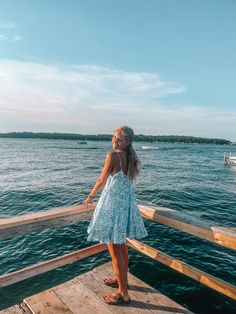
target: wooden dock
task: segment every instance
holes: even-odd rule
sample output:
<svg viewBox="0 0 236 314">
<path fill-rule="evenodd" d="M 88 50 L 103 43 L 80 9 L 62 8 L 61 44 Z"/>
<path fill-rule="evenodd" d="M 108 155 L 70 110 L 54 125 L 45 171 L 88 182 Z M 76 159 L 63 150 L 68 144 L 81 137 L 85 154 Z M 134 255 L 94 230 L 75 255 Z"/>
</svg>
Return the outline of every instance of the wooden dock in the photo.
<svg viewBox="0 0 236 314">
<path fill-rule="evenodd" d="M 103 302 L 102 296 L 111 293 L 113 289 L 103 285 L 103 279 L 112 273 L 111 265 L 108 263 L 58 286 L 24 299 L 20 305 L 15 305 L 0 312 L 0 314 L 25 314 L 80 313 L 134 313 L 191 313 L 184 308 L 135 277 L 129 273 L 130 296 L 132 300 L 131 304 L 127 306 L 109 306 Z M 188 217 L 172 209 L 154 206 L 139 205 L 140 213 L 144 218 L 194 236 L 208 241 L 220 248 L 225 247 L 231 250 L 236 251 L 236 228 L 214 225 Z M 0 219 L 0 240 L 18 236 L 24 234 L 79 221 L 89 220 L 95 207 L 95 204 L 86 209 L 81 205 L 52 209 L 4 219 Z M 231 299 L 236 301 L 236 287 L 229 283 L 192 266 L 140 241 L 127 239 L 126 244 L 133 249 L 164 265 Z M 106 244 L 96 244 L 79 250 L 11 272 L 0 275 L 0 289 L 21 281 L 69 264 L 107 250 Z"/>
<path fill-rule="evenodd" d="M 0 311 L 0 314 L 66 314 L 64 313 L 73 314 L 94 314 L 98 313 L 103 314 L 113 313 L 122 314 L 130 314 L 159 313 L 157 314 L 192 313 L 186 309 L 139 279 L 129 273 L 128 278 L 130 289 L 129 294 L 132 300 L 130 304 L 117 306 L 105 304 L 102 299 L 103 295 L 113 293 L 114 289 L 106 286 L 102 283 L 104 278 L 113 276 L 113 271 L 110 263 L 106 263 L 90 271 L 64 283 L 24 299 L 20 305 L 16 305 L 7 309 Z"/>
</svg>

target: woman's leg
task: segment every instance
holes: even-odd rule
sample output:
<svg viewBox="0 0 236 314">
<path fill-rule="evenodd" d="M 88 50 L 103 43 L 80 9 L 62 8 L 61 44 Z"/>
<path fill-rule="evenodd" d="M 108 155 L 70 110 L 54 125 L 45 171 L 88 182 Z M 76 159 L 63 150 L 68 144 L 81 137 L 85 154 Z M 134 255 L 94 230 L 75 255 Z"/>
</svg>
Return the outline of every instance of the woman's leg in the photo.
<svg viewBox="0 0 236 314">
<path fill-rule="evenodd" d="M 121 244 L 121 252 L 126 263 L 126 272 L 128 272 L 129 255 L 128 254 L 128 246 L 125 244 Z M 105 279 L 107 282 L 108 287 L 109 285 L 111 286 L 117 284 L 117 279 L 116 274 L 115 274 L 114 278 L 109 278 Z M 108 250 L 110 254 L 110 256 L 112 256 L 112 252 L 110 252 L 109 248 L 109 244 L 108 246 Z M 114 270 L 114 265 L 113 268 Z"/>
<path fill-rule="evenodd" d="M 126 244 L 121 244 L 121 253 L 123 257 L 123 259 L 125 262 L 125 268 L 126 280 L 128 286 L 128 277 L 127 279 L 128 271 L 128 267 L 129 259 L 128 252 L 128 248 Z"/>
<path fill-rule="evenodd" d="M 125 249 L 123 244 L 115 244 L 109 243 L 108 245 L 108 249 L 112 259 L 112 263 L 115 274 L 117 279 L 118 285 L 118 290 L 119 294 L 123 297 L 124 301 L 129 299 L 127 288 L 127 254 L 124 252 L 128 252 Z M 126 258 L 123 258 L 125 254 Z"/>
<path fill-rule="evenodd" d="M 129 257 L 128 250 L 128 246 L 125 244 L 121 244 L 121 249 L 123 256 L 124 260 L 126 261 L 126 265 L 127 271 L 128 272 Z"/>
<path fill-rule="evenodd" d="M 115 259 L 114 256 L 114 250 L 112 246 L 112 243 L 109 243 L 107 244 L 108 250 L 112 260 L 112 264 L 115 276 L 114 277 L 116 278 L 108 278 L 110 279 L 114 281 L 114 282 L 117 281 L 117 277 L 116 273 L 117 275 L 116 269 L 118 269 L 118 264 Z"/>
</svg>

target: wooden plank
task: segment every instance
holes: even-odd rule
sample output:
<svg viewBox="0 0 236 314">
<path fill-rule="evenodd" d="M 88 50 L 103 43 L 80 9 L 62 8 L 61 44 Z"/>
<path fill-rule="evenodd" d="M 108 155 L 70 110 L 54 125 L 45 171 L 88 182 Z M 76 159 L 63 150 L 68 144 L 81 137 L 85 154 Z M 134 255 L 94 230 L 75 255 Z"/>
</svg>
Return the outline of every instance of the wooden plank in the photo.
<svg viewBox="0 0 236 314">
<path fill-rule="evenodd" d="M 5 239 L 29 233 L 29 232 L 43 230 L 52 227 L 56 227 L 69 224 L 74 222 L 81 221 L 90 220 L 94 209 L 96 204 L 95 203 L 87 208 L 85 208 L 81 205 L 61 208 L 52 209 L 45 211 L 36 212 L 24 215 L 21 215 L 8 218 L 0 219 L 0 239 Z"/>
<path fill-rule="evenodd" d="M 144 283 L 129 273 L 129 283 L 132 290 L 129 290 L 132 300 L 130 304 L 121 306 L 116 306 L 108 305 L 102 301 L 102 296 L 106 294 L 113 293 L 114 289 L 103 284 L 103 278 L 112 274 L 111 263 L 107 263 L 89 272 L 79 276 L 67 282 L 55 287 L 29 297 L 25 298 L 23 302 L 24 309 L 30 311 L 31 314 L 60 314 L 65 313 L 72 314 L 85 314 L 90 313 L 107 314 L 111 313 L 120 314 L 143 314 L 156 313 L 161 314 L 186 313 L 190 313 L 190 312 Z M 12 314 L 6 312 L 5 314 Z"/>
<path fill-rule="evenodd" d="M 13 217 L 0 219 L 0 230 L 19 226 L 34 223 L 36 223 L 49 220 L 67 216 L 72 215 L 76 215 L 84 213 L 88 213 L 94 210 L 96 204 L 92 204 L 88 208 L 84 208 L 84 206 L 80 205 L 61 208 L 57 208 L 45 211 L 41 211 L 35 212 L 28 214 L 16 216 Z"/>
<path fill-rule="evenodd" d="M 213 226 L 196 219 L 192 219 L 172 209 L 152 206 L 138 205 L 142 216 L 146 219 L 152 220 L 161 223 L 165 225 L 193 235 L 201 238 L 235 250 L 236 248 L 236 228 Z M 46 211 L 33 213 L 4 219 L 0 219 L 0 239 L 2 239 L 29 232 L 35 230 L 39 230 L 54 226 L 57 226 L 77 221 L 86 220 L 90 218 L 92 214 L 96 204 L 94 204 L 85 209 L 82 205 L 53 209 Z"/>
<path fill-rule="evenodd" d="M 32 313 L 28 307 L 24 304 L 22 303 L 24 302 L 21 302 L 20 307 L 22 310 L 24 314 L 32 314 Z"/>
<path fill-rule="evenodd" d="M 91 290 L 94 295 L 96 295 L 97 298 L 101 300 L 103 296 L 109 294 L 114 293 L 114 289 L 103 284 L 103 278 L 100 273 L 95 270 L 97 269 L 94 269 L 94 270 L 84 274 L 76 278 L 78 282 L 83 284 L 87 289 Z M 131 304 L 120 306 L 109 305 L 104 302 L 104 306 L 108 307 L 112 312 L 112 313 L 119 314 L 150 314 L 150 310 L 143 304 L 141 303 L 137 303 L 137 301 L 136 300 L 132 300 Z"/>
<path fill-rule="evenodd" d="M 128 273 L 129 290 L 129 294 L 132 300 L 132 303 L 142 305 L 146 308 L 153 313 L 160 314 L 186 313 L 191 313 L 191 312 L 177 303 L 150 286 L 141 280 L 132 275 L 133 274 Z M 103 278 L 108 278 L 114 276 L 113 270 L 110 263 L 106 263 L 96 268 L 96 271 L 100 273 Z"/>
<path fill-rule="evenodd" d="M 15 305 L 13 306 L 8 308 L 0 311 L 0 314 L 24 314 L 23 310 L 21 309 L 19 305 Z"/>
<path fill-rule="evenodd" d="M 138 205 L 142 216 L 146 219 L 158 222 L 165 225 L 193 235 L 198 237 L 218 244 L 227 247 L 231 249 L 236 250 L 236 228 L 228 228 L 213 226 L 199 220 L 195 219 L 194 220 L 172 209 L 152 206 Z"/>
<path fill-rule="evenodd" d="M 9 285 L 37 275 L 43 273 L 47 272 L 53 269 L 66 265 L 95 254 L 105 251 L 107 248 L 106 244 L 97 244 L 71 253 L 58 257 L 41 263 L 27 267 L 5 275 L 0 276 L 0 287 L 4 287 Z"/>
<path fill-rule="evenodd" d="M 76 280 L 72 280 L 53 288 L 53 290 L 59 297 L 67 306 L 73 313 L 85 314 L 92 313 L 109 314 L 113 312 L 107 308 L 103 303 L 102 300 L 98 299 L 92 292 L 79 282 Z"/>
<path fill-rule="evenodd" d="M 33 314 L 62 314 L 73 314 L 73 313 L 60 299 L 55 293 L 55 292 L 50 289 L 34 295 L 23 300 L 24 305 L 26 305 L 30 310 Z"/>
<path fill-rule="evenodd" d="M 139 205 L 139 208 L 142 216 L 146 219 L 158 222 L 165 225 L 193 235 L 201 238 L 235 250 L 236 248 L 236 228 L 232 228 L 216 226 L 212 226 L 195 218 L 194 220 L 172 209 L 160 207 Z M 54 226 L 57 226 L 77 221 L 86 220 L 90 218 L 97 203 L 95 203 L 87 208 L 85 208 L 81 205 L 53 209 L 46 211 L 35 212 L 30 214 L 17 216 L 0 220 L 0 239 L 2 239 L 29 232 L 35 230 L 39 230 Z"/>
<path fill-rule="evenodd" d="M 181 261 L 174 258 L 168 255 L 137 240 L 127 240 L 127 244 L 131 247 L 144 254 L 159 262 L 197 281 L 202 284 L 235 300 L 236 300 L 236 287 L 220 279 L 210 275 Z"/>
<path fill-rule="evenodd" d="M 13 227 L 7 227 L 3 229 L 0 229 L 0 240 L 2 240 L 14 237 L 21 235 L 28 234 L 34 231 L 38 231 L 50 228 L 57 227 L 70 224 L 76 222 L 90 220 L 92 216 L 93 211 L 91 210 L 92 211 L 81 213 L 75 214 L 57 218 L 52 218 L 48 220 L 33 222 L 35 223 L 28 223 L 24 224 L 24 221 L 22 221 L 22 225 L 20 225 Z"/>
</svg>

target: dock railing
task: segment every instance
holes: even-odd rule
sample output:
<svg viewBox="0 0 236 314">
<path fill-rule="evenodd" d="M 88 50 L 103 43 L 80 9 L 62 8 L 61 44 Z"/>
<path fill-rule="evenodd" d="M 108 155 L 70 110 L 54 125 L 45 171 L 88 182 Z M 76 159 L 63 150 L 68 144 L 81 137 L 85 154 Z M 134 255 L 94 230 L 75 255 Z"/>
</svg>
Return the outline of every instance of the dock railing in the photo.
<svg viewBox="0 0 236 314">
<path fill-rule="evenodd" d="M 160 207 L 139 205 L 140 212 L 143 218 L 156 222 L 214 243 L 232 250 L 236 250 L 236 228 L 230 228 L 211 225 L 196 219 L 192 219 L 172 209 Z M 22 215 L 4 219 L 0 219 L 0 240 L 28 233 L 34 231 L 63 225 L 78 221 L 83 221 L 91 219 L 95 204 L 86 209 L 82 205 L 59 208 Z M 127 245 L 132 248 L 184 275 L 189 277 L 206 286 L 232 299 L 236 300 L 236 287 L 218 278 L 204 272 L 164 253 L 159 250 L 139 241 L 127 239 Z M 107 249 L 106 244 L 97 244 L 80 250 L 15 271 L 0 276 L 0 288 L 4 287 L 68 264 L 104 251 Z"/>
</svg>

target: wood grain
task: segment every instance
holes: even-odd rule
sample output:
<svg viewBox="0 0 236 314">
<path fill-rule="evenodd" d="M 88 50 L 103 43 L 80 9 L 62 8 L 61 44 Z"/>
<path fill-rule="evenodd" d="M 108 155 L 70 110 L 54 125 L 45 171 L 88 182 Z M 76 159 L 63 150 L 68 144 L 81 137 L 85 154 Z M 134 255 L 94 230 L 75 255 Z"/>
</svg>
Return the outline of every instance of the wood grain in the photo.
<svg viewBox="0 0 236 314">
<path fill-rule="evenodd" d="M 39 274 L 44 273 L 56 268 L 66 265 L 95 254 L 105 251 L 108 247 L 104 244 L 97 244 L 68 254 L 40 263 L 10 273 L 5 275 L 0 276 L 0 287 L 5 287 L 14 283 L 30 278 Z"/>
<path fill-rule="evenodd" d="M 229 297 L 236 300 L 236 287 L 220 279 L 210 275 L 181 261 L 174 258 L 158 250 L 139 241 L 135 240 L 127 240 L 127 244 L 134 249 L 142 253 L 163 264 L 191 278 L 208 287 Z"/>
</svg>

